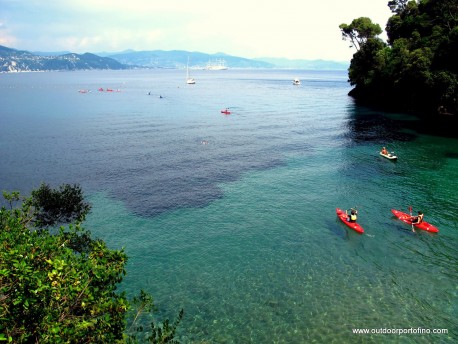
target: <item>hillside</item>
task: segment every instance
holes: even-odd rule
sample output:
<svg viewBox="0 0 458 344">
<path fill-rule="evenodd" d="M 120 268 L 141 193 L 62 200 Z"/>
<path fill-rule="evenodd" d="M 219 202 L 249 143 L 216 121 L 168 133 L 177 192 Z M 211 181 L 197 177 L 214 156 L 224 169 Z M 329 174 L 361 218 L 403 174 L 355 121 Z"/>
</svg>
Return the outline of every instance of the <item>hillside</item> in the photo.
<svg viewBox="0 0 458 344">
<path fill-rule="evenodd" d="M 297 69 L 316 70 L 347 70 L 349 66 L 349 62 L 344 62 L 324 60 L 320 59 L 314 60 L 292 59 L 280 58 L 270 58 L 269 57 L 256 59 L 262 61 L 267 62 L 273 65 L 277 68 Z"/>
<path fill-rule="evenodd" d="M 251 59 L 228 55 L 223 53 L 209 54 L 198 52 L 192 52 L 180 50 L 165 51 L 161 50 L 145 51 L 135 51 L 129 50 L 124 52 L 114 53 L 98 53 L 98 55 L 104 56 L 108 56 L 124 64 L 134 66 L 142 66 L 152 68 L 185 68 L 189 57 L 189 64 L 191 68 L 205 68 L 210 63 L 214 63 L 222 60 L 228 68 L 275 68 L 323 70 L 346 70 L 349 63 L 323 60 L 292 60 L 284 58 L 263 58 Z"/>
<path fill-rule="evenodd" d="M 193 68 L 205 68 L 207 64 L 219 61 L 224 61 L 225 65 L 231 68 L 275 68 L 273 64 L 267 62 L 233 56 L 221 53 L 213 54 L 209 54 L 198 52 L 191 52 L 180 50 L 162 51 L 164 50 L 155 50 L 151 51 L 130 51 L 108 54 L 106 55 L 124 64 L 134 66 L 140 66 L 152 68 L 172 68 L 181 69 L 186 67 L 189 57 L 189 65 Z M 104 55 L 102 52 L 98 55 Z"/>
<path fill-rule="evenodd" d="M 66 70 L 93 69 L 126 69 L 126 66 L 111 58 L 98 56 L 90 53 L 80 54 L 69 53 L 57 56 L 49 55 L 45 56 L 34 53 L 8 48 L 0 45 L 0 72 L 13 72 L 36 71 Z"/>
</svg>

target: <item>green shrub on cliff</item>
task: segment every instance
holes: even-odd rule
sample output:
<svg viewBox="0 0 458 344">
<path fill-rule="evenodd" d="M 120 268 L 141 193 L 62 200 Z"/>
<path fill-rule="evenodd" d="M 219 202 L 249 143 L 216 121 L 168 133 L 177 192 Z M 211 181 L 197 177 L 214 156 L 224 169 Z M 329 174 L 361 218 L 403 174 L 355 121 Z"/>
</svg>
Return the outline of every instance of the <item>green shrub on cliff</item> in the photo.
<svg viewBox="0 0 458 344">
<path fill-rule="evenodd" d="M 145 306 L 148 312 L 154 311 L 153 299 L 142 291 L 139 298 L 129 303 L 124 294 L 117 291 L 117 286 L 123 279 L 127 257 L 123 250 L 110 250 L 103 241 L 92 239 L 89 232 L 82 228 L 80 222 L 90 210 L 90 205 L 84 201 L 81 189 L 77 186 L 65 185 L 56 190 L 43 183 L 38 190 L 33 191 L 30 198 L 21 200 L 18 192 L 2 193 L 7 204 L 0 208 L 0 341 L 20 343 L 135 343 L 143 328 L 135 324 L 138 318 L 145 310 Z M 166 320 L 160 325 L 151 324 L 151 336 L 145 338 L 148 343 L 173 343 L 176 328 L 183 315 L 182 311 L 173 325 Z M 129 311 L 137 314 L 130 327 L 135 333 L 126 333 L 126 319 Z M 66 229 L 62 227 L 52 232 L 44 225 L 67 224 L 71 221 L 77 221 Z"/>
</svg>

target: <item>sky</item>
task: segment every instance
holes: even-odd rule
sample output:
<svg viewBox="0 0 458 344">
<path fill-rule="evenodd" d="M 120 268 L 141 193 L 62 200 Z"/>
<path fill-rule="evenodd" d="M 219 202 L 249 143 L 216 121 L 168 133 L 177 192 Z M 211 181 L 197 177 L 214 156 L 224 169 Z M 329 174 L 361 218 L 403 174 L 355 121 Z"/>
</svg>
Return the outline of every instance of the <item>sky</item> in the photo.
<svg viewBox="0 0 458 344">
<path fill-rule="evenodd" d="M 341 23 L 350 24 L 354 18 L 367 17 L 384 28 L 391 13 L 387 5 L 388 0 L 234 0 L 226 1 L 210 0 L 0 0 L 0 45 L 20 50 L 50 52 L 67 51 L 78 53 L 120 52 L 129 49 L 140 51 L 159 50 L 185 50 L 212 54 L 222 52 L 230 55 L 248 58 L 273 57 L 293 59 L 349 61 L 355 51 L 347 41 L 343 41 L 339 27 Z M 382 40 L 387 37 L 382 33 Z"/>
</svg>

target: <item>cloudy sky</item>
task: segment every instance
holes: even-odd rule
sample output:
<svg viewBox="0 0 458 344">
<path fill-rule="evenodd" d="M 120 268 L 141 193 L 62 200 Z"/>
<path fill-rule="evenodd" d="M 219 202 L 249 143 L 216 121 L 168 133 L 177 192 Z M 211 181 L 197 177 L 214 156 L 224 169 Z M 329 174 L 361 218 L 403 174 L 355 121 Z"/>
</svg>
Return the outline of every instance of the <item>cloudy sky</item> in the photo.
<svg viewBox="0 0 458 344">
<path fill-rule="evenodd" d="M 227 54 L 249 58 L 264 57 L 283 57 L 293 59 L 323 59 L 341 61 L 349 61 L 355 50 L 349 48 L 349 44 L 341 39 L 341 34 L 338 26 L 342 23 L 350 23 L 353 19 L 364 16 L 379 24 L 383 30 L 391 13 L 387 5 L 388 0 L 232 0 L 223 1 L 213 0 L 27 0 L 0 0 L 0 45 L 22 50 L 37 51 L 69 51 L 79 53 L 116 52 L 128 49 L 140 50 L 184 50 L 211 53 L 223 52 Z"/>
</svg>

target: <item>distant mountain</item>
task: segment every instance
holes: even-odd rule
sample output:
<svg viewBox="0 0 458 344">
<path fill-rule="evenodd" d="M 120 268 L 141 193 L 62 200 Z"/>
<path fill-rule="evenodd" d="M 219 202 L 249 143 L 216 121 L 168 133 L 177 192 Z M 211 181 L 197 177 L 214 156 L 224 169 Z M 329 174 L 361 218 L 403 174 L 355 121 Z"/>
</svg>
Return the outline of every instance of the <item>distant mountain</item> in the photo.
<svg viewBox="0 0 458 344">
<path fill-rule="evenodd" d="M 69 53 L 61 55 L 55 56 L 54 55 L 44 56 L 25 51 L 18 50 L 0 46 L 0 72 L 42 71 L 59 70 L 99 69 L 126 69 L 128 67 L 109 57 L 101 57 L 90 53 L 80 54 Z"/>
<path fill-rule="evenodd" d="M 36 55 L 43 56 L 57 56 L 72 53 L 69 51 L 67 51 L 51 52 L 34 51 L 30 52 Z"/>
<path fill-rule="evenodd" d="M 318 70 L 347 70 L 349 66 L 349 62 L 344 62 L 324 60 L 319 59 L 317 60 L 307 60 L 279 58 L 259 58 L 258 60 L 269 63 L 273 65 L 277 68 L 299 69 Z"/>
<path fill-rule="evenodd" d="M 180 50 L 165 51 L 161 50 L 145 51 L 139 51 L 127 50 L 127 51 L 116 53 L 98 53 L 98 55 L 104 56 L 108 56 L 124 64 L 132 66 L 142 66 L 152 68 L 185 68 L 189 57 L 190 68 L 204 68 L 210 63 L 223 60 L 228 68 L 276 68 L 322 70 L 346 70 L 349 66 L 349 62 L 343 62 L 320 60 L 292 60 L 284 58 L 264 58 L 250 59 L 228 55 L 223 53 L 209 54 L 198 52 L 191 52 Z"/>
<path fill-rule="evenodd" d="M 185 68 L 189 60 L 189 67 L 205 69 L 208 64 L 223 62 L 229 68 L 245 68 L 250 69 L 257 68 L 264 69 L 277 68 L 323 70 L 347 70 L 349 64 L 345 62 L 318 60 L 291 60 L 283 58 L 268 58 L 250 59 L 228 55 L 223 53 L 209 54 L 198 52 L 192 52 L 180 50 L 165 51 L 161 50 L 143 51 L 126 50 L 118 53 L 100 53 L 96 55 L 91 53 L 79 54 L 63 52 L 35 52 L 23 51 L 0 46 L 0 72 L 41 71 L 50 70 L 109 69 L 150 68 L 162 68 L 181 69 Z"/>
<path fill-rule="evenodd" d="M 226 65 L 230 68 L 274 68 L 275 66 L 268 62 L 256 60 L 233 56 L 221 53 L 213 54 L 209 54 L 198 52 L 192 52 L 180 50 L 165 51 L 161 50 L 145 51 L 134 51 L 130 50 L 125 52 L 106 54 L 106 55 L 124 64 L 132 66 L 140 66 L 152 68 L 170 68 L 181 69 L 186 67 L 189 58 L 189 64 L 191 68 L 205 68 L 210 63 L 223 60 Z M 99 53 L 100 56 L 106 53 Z"/>
</svg>

